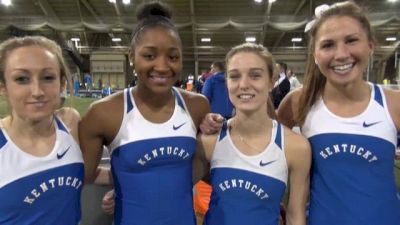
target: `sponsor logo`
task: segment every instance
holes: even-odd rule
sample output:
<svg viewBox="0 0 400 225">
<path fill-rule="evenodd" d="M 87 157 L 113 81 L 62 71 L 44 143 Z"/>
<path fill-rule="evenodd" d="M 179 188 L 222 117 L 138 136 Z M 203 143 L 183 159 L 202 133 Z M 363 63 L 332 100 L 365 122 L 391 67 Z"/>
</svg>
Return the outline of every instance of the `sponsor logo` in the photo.
<svg viewBox="0 0 400 225">
<path fill-rule="evenodd" d="M 377 124 L 383 121 L 371 122 L 373 123 L 368 123 L 364 121 L 363 123 L 363 127 L 366 128 Z"/>
<path fill-rule="evenodd" d="M 269 162 L 265 162 L 265 163 L 261 160 L 259 164 L 261 167 L 267 166 L 268 165 L 276 161 L 276 160 L 271 161 Z"/>
<path fill-rule="evenodd" d="M 57 155 L 57 159 L 60 159 L 64 157 L 64 156 L 69 150 L 71 146 L 67 147 L 69 148 L 66 148 L 64 152 L 60 154 L 58 152 Z"/>
<path fill-rule="evenodd" d="M 173 130 L 177 130 L 182 127 L 182 126 L 186 124 L 186 122 L 185 122 L 181 124 L 176 126 L 174 124 L 173 126 Z"/>
</svg>

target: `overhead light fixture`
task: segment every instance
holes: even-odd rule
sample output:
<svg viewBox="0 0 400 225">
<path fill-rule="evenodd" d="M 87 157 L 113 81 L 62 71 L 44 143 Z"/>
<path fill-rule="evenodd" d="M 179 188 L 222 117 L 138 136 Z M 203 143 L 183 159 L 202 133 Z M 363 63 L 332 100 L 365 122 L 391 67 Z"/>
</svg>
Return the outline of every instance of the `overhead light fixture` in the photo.
<svg viewBox="0 0 400 225">
<path fill-rule="evenodd" d="M 80 38 L 72 38 L 69 40 L 76 42 L 80 41 Z"/>
<path fill-rule="evenodd" d="M 246 37 L 245 41 L 246 39 L 246 42 L 255 42 L 256 40 L 257 39 L 253 36 L 249 36 L 251 37 Z"/>
<path fill-rule="evenodd" d="M 394 2 L 392 3 L 399 1 L 397 0 L 388 0 L 390 2 Z"/>
<path fill-rule="evenodd" d="M 131 1 L 129 0 L 122 0 L 123 4 L 125 4 L 126 5 L 131 3 Z"/>
<path fill-rule="evenodd" d="M 112 38 L 112 41 L 115 42 L 120 42 L 121 40 L 121 38 Z"/>
<path fill-rule="evenodd" d="M 11 0 L 1 0 L 1 4 L 5 5 L 6 6 L 10 6 L 11 4 Z"/>
<path fill-rule="evenodd" d="M 275 0 L 269 0 L 269 4 L 270 2 L 271 4 L 277 1 Z"/>
<path fill-rule="evenodd" d="M 260 3 L 263 1 L 261 0 L 254 0 L 255 2 Z"/>
<path fill-rule="evenodd" d="M 388 37 L 387 36 L 386 41 L 395 41 L 398 39 L 395 37 Z"/>
<path fill-rule="evenodd" d="M 294 42 L 301 42 L 302 40 L 302 38 L 292 38 L 291 41 Z"/>
<path fill-rule="evenodd" d="M 211 38 L 201 38 L 201 42 L 211 42 Z"/>
<path fill-rule="evenodd" d="M 110 3 L 116 3 L 116 0 L 109 0 Z"/>
</svg>

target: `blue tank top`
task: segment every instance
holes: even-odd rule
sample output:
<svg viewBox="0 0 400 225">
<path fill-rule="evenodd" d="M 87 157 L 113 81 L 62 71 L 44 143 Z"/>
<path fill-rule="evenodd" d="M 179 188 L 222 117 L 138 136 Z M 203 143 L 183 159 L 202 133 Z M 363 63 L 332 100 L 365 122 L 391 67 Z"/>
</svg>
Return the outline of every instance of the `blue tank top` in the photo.
<svg viewBox="0 0 400 225">
<path fill-rule="evenodd" d="M 371 84 L 371 99 L 367 108 L 359 115 L 349 118 L 340 117 L 330 112 L 321 98 L 314 105 L 307 116 L 301 132 L 310 140 L 312 151 L 311 192 L 310 203 L 309 225 L 392 225 L 400 223 L 400 201 L 396 194 L 396 187 L 393 167 L 394 161 L 397 131 L 395 125 L 388 112 L 385 97 L 381 87 Z"/>
<path fill-rule="evenodd" d="M 230 136 L 229 130 L 226 124 L 222 128 L 211 159 L 211 175 L 212 193 L 209 208 L 204 223 L 206 225 L 242 225 L 246 224 L 253 225 L 259 224 L 278 225 L 279 221 L 280 205 L 286 186 L 288 174 L 288 169 L 284 151 L 284 140 L 283 127 L 275 121 L 273 121 L 273 128 L 270 143 L 262 153 L 252 156 L 245 155 L 240 150 L 236 148 Z"/>
<path fill-rule="evenodd" d="M 173 89 L 175 97 L 175 108 L 173 114 L 169 120 L 163 123 L 153 123 L 145 119 L 136 106 L 132 94 L 132 88 L 124 90 L 124 115 L 119 132 L 108 148 L 111 150 L 111 163 L 116 197 L 115 224 L 132 225 L 195 225 L 192 195 L 192 159 L 196 146 L 196 135 L 197 131 L 181 95 L 177 90 Z"/>
<path fill-rule="evenodd" d="M 0 124 L 0 197 L 1 201 L 0 206 L 0 224 L 5 225 L 31 225 L 35 224 L 46 225 L 75 225 L 79 223 L 81 215 L 80 198 L 83 184 L 84 172 L 83 161 L 81 151 L 78 145 L 74 139 L 69 133 L 64 124 L 55 116 L 56 124 L 56 140 L 54 148 L 47 156 L 41 157 L 37 157 L 29 154 L 21 150 L 18 146 L 14 144 Z"/>
</svg>

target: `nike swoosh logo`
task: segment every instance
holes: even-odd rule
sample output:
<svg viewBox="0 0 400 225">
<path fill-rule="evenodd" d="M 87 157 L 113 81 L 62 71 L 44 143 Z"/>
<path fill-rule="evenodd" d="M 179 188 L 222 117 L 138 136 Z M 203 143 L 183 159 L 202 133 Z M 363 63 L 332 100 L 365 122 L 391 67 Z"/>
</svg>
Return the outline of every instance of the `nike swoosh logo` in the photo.
<svg viewBox="0 0 400 225">
<path fill-rule="evenodd" d="M 363 125 L 363 127 L 366 128 L 377 124 L 383 121 L 371 122 L 373 123 L 366 123 L 364 120 Z"/>
<path fill-rule="evenodd" d="M 272 163 L 276 161 L 276 160 L 271 161 L 269 162 L 263 163 L 262 159 L 259 164 L 262 168 L 263 167 Z"/>
<path fill-rule="evenodd" d="M 183 123 L 177 126 L 173 125 L 173 130 L 177 130 L 182 127 L 182 126 L 186 124 L 186 122 Z"/>
<path fill-rule="evenodd" d="M 64 156 L 69 150 L 71 146 L 69 146 L 63 153 L 59 154 L 57 152 L 57 159 L 60 159 L 64 157 Z"/>
</svg>

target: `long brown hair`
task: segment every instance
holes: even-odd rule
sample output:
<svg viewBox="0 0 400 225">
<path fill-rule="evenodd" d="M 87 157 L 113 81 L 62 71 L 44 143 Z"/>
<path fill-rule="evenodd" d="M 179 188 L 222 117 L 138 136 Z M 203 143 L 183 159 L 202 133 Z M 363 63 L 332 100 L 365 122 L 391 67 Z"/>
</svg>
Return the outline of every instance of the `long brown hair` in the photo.
<svg viewBox="0 0 400 225">
<path fill-rule="evenodd" d="M 333 4 L 327 10 L 323 12 L 319 18 L 315 18 L 315 22 L 309 32 L 309 39 L 308 52 L 305 77 L 302 91 L 299 102 L 298 113 L 294 121 L 299 125 L 303 124 L 308 113 L 313 105 L 320 96 L 326 83 L 326 79 L 321 72 L 316 64 L 314 56 L 315 46 L 315 36 L 323 23 L 328 19 L 334 16 L 343 16 L 350 17 L 358 21 L 367 35 L 369 41 L 376 42 L 374 36 L 373 31 L 364 9 L 350 1 L 346 1 Z"/>
</svg>

